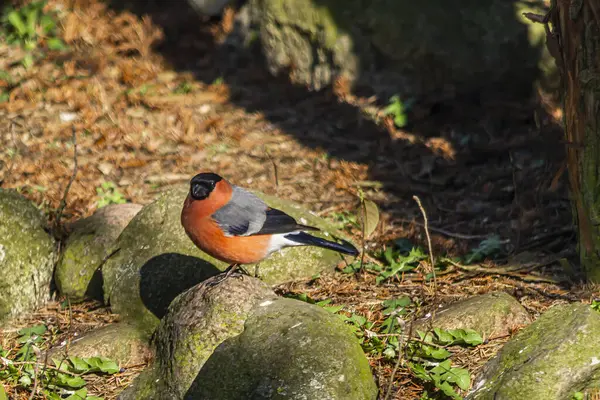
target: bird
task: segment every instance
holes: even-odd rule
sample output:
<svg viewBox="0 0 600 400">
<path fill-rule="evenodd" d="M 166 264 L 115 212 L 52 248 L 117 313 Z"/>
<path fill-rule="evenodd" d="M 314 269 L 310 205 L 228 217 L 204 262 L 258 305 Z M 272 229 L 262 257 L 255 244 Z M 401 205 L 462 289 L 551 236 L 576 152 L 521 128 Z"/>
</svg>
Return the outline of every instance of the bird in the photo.
<svg viewBox="0 0 600 400">
<path fill-rule="evenodd" d="M 316 227 L 300 224 L 291 216 L 280 210 L 270 207 L 260 198 L 246 189 L 230 183 L 219 175 L 212 172 L 200 172 L 191 179 L 188 194 L 184 201 L 181 216 L 181 223 L 187 235 L 199 249 L 217 259 L 230 264 L 226 271 L 225 278 L 229 276 L 239 267 L 243 269 L 242 265 L 258 263 L 283 248 L 297 246 L 315 246 L 332 250 L 346 255 L 357 256 L 360 252 L 349 242 L 338 243 L 308 234 L 307 231 L 320 231 Z"/>
</svg>

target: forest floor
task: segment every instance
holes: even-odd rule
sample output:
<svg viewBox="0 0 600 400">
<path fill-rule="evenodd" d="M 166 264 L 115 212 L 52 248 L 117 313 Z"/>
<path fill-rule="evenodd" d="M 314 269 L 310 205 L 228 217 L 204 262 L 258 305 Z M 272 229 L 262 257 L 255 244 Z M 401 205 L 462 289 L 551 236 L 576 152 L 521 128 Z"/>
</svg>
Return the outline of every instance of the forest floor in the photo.
<svg viewBox="0 0 600 400">
<path fill-rule="evenodd" d="M 378 253 L 401 238 L 429 253 L 422 213 L 412 196 L 418 195 L 427 214 L 433 257 L 464 257 L 480 250 L 480 264 L 440 269 L 435 293 L 425 259 L 408 275 L 377 283 L 378 272 L 369 269 L 355 274 L 338 273 L 280 287 L 280 293 L 309 295 L 314 300 L 330 299 L 349 315 L 360 314 L 375 322 L 383 320 L 381 308 L 373 305 L 405 294 L 420 301 L 419 311 L 467 297 L 496 290 L 512 293 L 534 318 L 556 302 L 590 301 L 599 294 L 597 288 L 581 285 L 568 267 L 575 254 L 575 232 L 572 226 L 564 162 L 560 110 L 537 91 L 527 102 L 443 100 L 430 96 L 412 109 L 407 129 L 399 129 L 383 111 L 389 99 L 358 96 L 342 81 L 319 93 L 289 84 L 287 76 L 271 77 L 259 56 L 240 56 L 233 60 L 221 46 L 223 38 L 232 28 L 233 12 L 226 13 L 224 20 L 198 22 L 198 17 L 172 11 L 147 17 L 94 0 L 75 2 L 52 0 L 47 7 L 59 10 L 60 36 L 67 49 L 60 51 L 35 50 L 32 67 L 24 68 L 25 51 L 19 47 L 0 43 L 0 92 L 0 188 L 16 188 L 45 211 L 52 223 L 74 168 L 74 152 L 76 148 L 77 172 L 66 199 L 62 223 L 91 215 L 100 204 L 125 201 L 147 204 L 168 186 L 184 184 L 200 170 L 212 169 L 237 184 L 296 201 L 317 214 L 335 221 L 361 244 L 364 240 L 357 223 L 362 196 L 375 202 L 381 210 L 380 224 L 367 242 L 368 262 L 387 268 Z M 383 394 L 392 381 L 392 399 L 418 399 L 426 386 L 403 365 L 393 374 L 395 359 L 376 352 L 368 355 Z M 107 310 L 85 314 L 94 304 L 77 305 L 77 318 L 67 318 L 65 309 L 56 303 L 23 321 L 23 325 L 52 319 L 63 332 L 101 325 L 113 320 Z M 489 339 L 483 347 L 461 352 L 452 362 L 475 373 L 508 338 Z M 136 375 L 127 371 L 94 384 L 95 392 L 110 400 Z M 28 391 L 15 388 L 14 398 L 28 398 Z M 489 238 L 487 252 L 480 243 Z"/>
</svg>

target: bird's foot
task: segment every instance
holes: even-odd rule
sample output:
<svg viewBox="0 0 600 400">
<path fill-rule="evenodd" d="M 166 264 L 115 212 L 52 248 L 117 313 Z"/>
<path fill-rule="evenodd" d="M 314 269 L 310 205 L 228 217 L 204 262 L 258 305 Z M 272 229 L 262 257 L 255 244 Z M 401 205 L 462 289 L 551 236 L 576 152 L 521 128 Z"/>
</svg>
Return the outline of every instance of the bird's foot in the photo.
<svg viewBox="0 0 600 400">
<path fill-rule="evenodd" d="M 241 265 L 237 264 L 232 264 L 213 280 L 208 283 L 209 286 L 215 286 L 221 283 L 225 280 L 232 276 L 237 269 L 242 270 L 243 274 L 248 275 L 248 273 Z M 242 278 L 243 276 L 242 274 L 238 274 L 237 277 Z"/>
</svg>

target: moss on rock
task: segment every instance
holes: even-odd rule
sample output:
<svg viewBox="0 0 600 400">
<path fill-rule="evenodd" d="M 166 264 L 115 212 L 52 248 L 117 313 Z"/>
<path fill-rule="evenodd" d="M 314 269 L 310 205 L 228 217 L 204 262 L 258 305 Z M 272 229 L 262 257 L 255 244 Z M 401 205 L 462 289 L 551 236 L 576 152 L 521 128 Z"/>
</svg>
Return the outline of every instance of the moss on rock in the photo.
<svg viewBox="0 0 600 400">
<path fill-rule="evenodd" d="M 71 232 L 65 242 L 63 251 L 58 262 L 54 276 L 57 287 L 60 293 L 68 297 L 73 302 L 82 301 L 87 298 L 102 299 L 102 282 L 100 270 L 101 265 L 120 233 L 143 206 L 135 204 L 116 204 L 101 208 L 90 217 L 77 221 L 71 228 Z"/>
<path fill-rule="evenodd" d="M 213 287 L 208 285 L 209 281 L 192 288 L 175 299 L 157 329 L 154 340 L 156 357 L 154 363 L 138 377 L 132 386 L 121 395 L 121 399 L 128 400 L 183 398 L 201 368 L 217 346 L 225 340 L 240 334 L 249 312 L 259 301 L 275 298 L 275 294 L 260 280 L 246 276 L 234 276 Z"/>
<path fill-rule="evenodd" d="M 487 337 L 508 335 L 513 329 L 531 323 L 529 315 L 523 306 L 513 297 L 503 292 L 494 292 L 468 298 L 464 300 L 453 303 L 438 310 L 432 316 L 416 321 L 415 328 L 423 330 L 436 327 L 446 329 L 472 329 Z"/>
<path fill-rule="evenodd" d="M 45 229 L 46 222 L 41 212 L 28 200 L 13 190 L 0 189 L 0 321 L 20 316 L 41 306 L 49 299 L 51 279 L 55 261 L 55 241 Z"/>
<path fill-rule="evenodd" d="M 122 232 L 114 246 L 115 253 L 102 267 L 105 300 L 110 303 L 113 310 L 128 320 L 132 320 L 149 333 L 153 331 L 175 297 L 189 288 L 225 269 L 228 265 L 215 259 L 196 248 L 186 234 L 180 222 L 181 211 L 188 189 L 187 185 L 162 193 L 157 200 L 142 209 Z M 257 269 L 260 278 L 271 285 L 295 279 L 309 277 L 325 271 L 332 271 L 341 259 L 338 253 L 328 250 L 309 247 L 298 247 L 284 250 L 263 261 Z M 270 205 L 281 209 L 300 220 L 324 229 L 322 235 L 331 237 L 334 231 L 329 224 L 294 204 L 260 194 Z M 250 265 L 247 271 L 254 272 L 256 268 Z"/>
<path fill-rule="evenodd" d="M 408 0 L 347 1 L 335 0 L 252 0 L 250 4 L 269 69 L 274 73 L 293 71 L 290 77 L 296 83 L 319 89 L 334 82 L 337 76 L 344 75 L 352 81 L 363 81 L 380 86 L 382 81 L 394 93 L 403 93 L 410 89 L 431 90 L 446 90 L 450 87 L 462 90 L 476 90 L 496 84 L 506 93 L 523 93 L 538 76 L 538 66 L 544 44 L 537 39 L 538 27 L 523 20 L 520 14 L 525 10 L 536 9 L 540 1 L 524 0 L 514 2 L 480 1 L 461 6 L 444 0 L 430 0 L 425 4 Z"/>
<path fill-rule="evenodd" d="M 466 398 L 470 400 L 483 400 L 487 399 L 504 400 L 529 399 L 561 400 L 571 398 L 572 394 L 588 387 L 587 385 L 599 376 L 600 368 L 600 342 L 597 337 L 600 330 L 600 313 L 583 304 L 555 305 L 509 341 L 495 357 L 487 363 L 473 385 L 473 389 Z"/>
<path fill-rule="evenodd" d="M 317 306 L 290 299 L 275 299 L 261 302 L 248 317 L 241 334 L 222 343 L 204 365 L 184 398 L 189 399 L 240 399 L 244 398 L 261 399 L 336 399 L 352 400 L 376 399 L 378 392 L 367 360 L 355 336 L 340 318 Z M 237 366 L 235 373 L 222 373 L 233 365 Z"/>
<path fill-rule="evenodd" d="M 68 350 L 68 356 L 73 356 L 85 358 L 92 357 L 106 357 L 118 363 L 121 367 L 125 367 L 142 364 L 146 362 L 151 358 L 152 354 L 149 343 L 136 327 L 125 323 L 113 323 L 90 331 L 81 336 L 74 339 L 70 344 Z M 66 345 L 51 349 L 50 356 L 59 358 L 66 356 Z"/>
</svg>

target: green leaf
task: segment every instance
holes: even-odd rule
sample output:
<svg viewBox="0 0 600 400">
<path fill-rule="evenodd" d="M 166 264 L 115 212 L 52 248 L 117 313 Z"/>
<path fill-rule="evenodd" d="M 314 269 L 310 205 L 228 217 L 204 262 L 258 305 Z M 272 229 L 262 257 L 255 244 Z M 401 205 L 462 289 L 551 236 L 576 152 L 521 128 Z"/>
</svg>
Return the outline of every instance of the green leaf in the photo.
<svg viewBox="0 0 600 400">
<path fill-rule="evenodd" d="M 72 356 L 69 359 L 73 365 L 73 370 L 78 373 L 82 373 L 90 371 L 91 368 L 89 364 L 83 359 L 78 357 Z"/>
<path fill-rule="evenodd" d="M 461 368 L 451 368 L 448 372 L 445 378 L 447 382 L 455 383 L 457 386 L 463 390 L 468 390 L 470 386 L 470 374 L 468 370 Z"/>
<path fill-rule="evenodd" d="M 27 35 L 31 38 L 35 37 L 36 33 L 36 29 L 38 20 L 38 15 L 39 11 L 37 8 L 33 8 L 27 13 L 26 17 L 27 21 L 26 26 L 27 31 Z"/>
<path fill-rule="evenodd" d="M 112 374 L 116 373 L 120 371 L 120 369 L 117 363 L 107 358 L 101 357 L 93 357 L 84 359 L 90 366 L 92 371 L 100 371 L 108 374 Z"/>
<path fill-rule="evenodd" d="M 483 339 L 480 334 L 475 331 L 471 329 L 463 329 L 465 330 L 460 330 L 461 332 L 461 338 L 463 342 L 469 345 L 475 346 L 483 343 Z M 456 335 L 453 330 L 451 332 L 452 334 L 456 336 Z"/>
<path fill-rule="evenodd" d="M 31 385 L 32 383 L 31 377 L 29 375 L 25 374 L 21 376 L 18 381 L 21 385 L 27 387 Z"/>
<path fill-rule="evenodd" d="M 40 336 L 44 334 L 47 330 L 46 326 L 42 324 L 40 324 L 27 328 L 23 328 L 17 332 L 21 336 L 34 336 L 32 335 Z"/>
<path fill-rule="evenodd" d="M 344 307 L 344 305 L 339 305 L 335 306 L 323 306 L 324 309 L 329 312 L 335 314 L 342 310 Z"/>
<path fill-rule="evenodd" d="M 18 37 L 23 37 L 26 35 L 27 29 L 18 11 L 14 10 L 8 14 L 7 18 L 10 23 L 17 33 Z"/>
<path fill-rule="evenodd" d="M 56 385 L 64 387 L 77 389 L 82 387 L 86 385 L 86 381 L 82 378 L 77 376 L 70 376 L 59 372 L 53 380 Z"/>
<path fill-rule="evenodd" d="M 468 264 L 479 261 L 498 252 L 502 247 L 502 242 L 498 235 L 491 235 L 490 237 L 480 242 L 479 246 L 470 253 L 465 259 L 465 263 Z"/>
<path fill-rule="evenodd" d="M 386 307 L 383 311 L 383 315 L 389 315 L 393 313 L 398 314 L 397 310 L 408 306 L 411 304 L 411 300 L 409 296 L 405 296 L 395 299 L 390 299 L 386 300 L 381 304 Z"/>
<path fill-rule="evenodd" d="M 446 395 L 454 400 L 462 400 L 462 398 L 454 389 L 448 382 L 444 381 L 445 382 L 436 382 L 436 387 L 442 391 Z"/>
<path fill-rule="evenodd" d="M 81 388 L 74 393 L 65 399 L 68 400 L 86 400 L 87 394 L 87 389 L 85 388 Z"/>
<path fill-rule="evenodd" d="M 438 344 L 439 343 L 444 345 L 448 344 L 453 343 L 455 339 L 454 336 L 447 331 L 439 328 L 434 328 L 433 330 L 437 337 Z"/>
<path fill-rule="evenodd" d="M 3 385 L 1 383 L 0 386 L 0 400 L 8 400 L 8 398 L 5 390 Z"/>
<path fill-rule="evenodd" d="M 363 203 L 364 209 L 362 215 L 363 217 L 361 222 L 364 230 L 365 239 L 368 239 L 373 233 L 376 229 L 379 222 L 380 216 L 379 210 L 376 204 L 372 201 L 367 199 L 363 199 Z"/>
<path fill-rule="evenodd" d="M 422 345 L 422 347 L 421 348 L 425 357 L 431 358 L 439 360 L 444 360 L 451 356 L 452 353 L 445 349 L 427 345 Z"/>
<path fill-rule="evenodd" d="M 47 40 L 47 45 L 50 50 L 65 50 L 68 48 L 67 47 L 61 39 L 57 38 L 51 38 Z"/>
<path fill-rule="evenodd" d="M 580 392 L 575 392 L 572 397 L 572 400 L 584 400 L 585 398 L 585 397 L 584 393 Z"/>
</svg>

